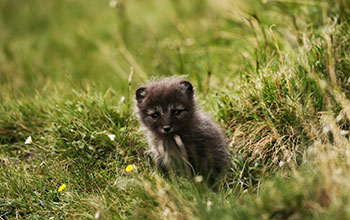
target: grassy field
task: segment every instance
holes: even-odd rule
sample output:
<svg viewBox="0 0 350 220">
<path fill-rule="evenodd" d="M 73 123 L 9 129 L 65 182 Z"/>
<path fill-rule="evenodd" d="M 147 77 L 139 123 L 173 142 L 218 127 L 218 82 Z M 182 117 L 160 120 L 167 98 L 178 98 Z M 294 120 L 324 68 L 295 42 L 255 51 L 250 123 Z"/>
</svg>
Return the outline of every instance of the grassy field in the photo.
<svg viewBox="0 0 350 220">
<path fill-rule="evenodd" d="M 346 0 L 178 0 L 120 0 L 116 1 L 58 0 L 0 0 L 0 219 L 350 219 L 350 54 L 350 2 Z M 205 183 L 179 177 L 171 180 L 162 177 L 155 171 L 152 159 L 147 152 L 147 143 L 133 112 L 133 96 L 136 88 L 153 78 L 183 74 L 195 85 L 198 102 L 224 130 L 228 139 L 232 162 L 227 178 L 223 180 L 219 190 L 215 192 L 207 188 Z M 126 172 L 127 165 L 134 165 L 134 171 Z"/>
</svg>

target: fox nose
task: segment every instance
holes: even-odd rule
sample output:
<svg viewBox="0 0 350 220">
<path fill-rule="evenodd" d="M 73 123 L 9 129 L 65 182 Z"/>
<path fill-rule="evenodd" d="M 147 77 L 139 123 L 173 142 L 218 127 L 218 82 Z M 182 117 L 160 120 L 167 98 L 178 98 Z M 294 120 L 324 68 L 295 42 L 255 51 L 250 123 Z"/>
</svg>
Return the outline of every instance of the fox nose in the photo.
<svg viewBox="0 0 350 220">
<path fill-rule="evenodd" d="M 171 126 L 167 125 L 168 126 L 163 126 L 163 131 L 165 132 L 169 132 L 171 130 Z"/>
</svg>

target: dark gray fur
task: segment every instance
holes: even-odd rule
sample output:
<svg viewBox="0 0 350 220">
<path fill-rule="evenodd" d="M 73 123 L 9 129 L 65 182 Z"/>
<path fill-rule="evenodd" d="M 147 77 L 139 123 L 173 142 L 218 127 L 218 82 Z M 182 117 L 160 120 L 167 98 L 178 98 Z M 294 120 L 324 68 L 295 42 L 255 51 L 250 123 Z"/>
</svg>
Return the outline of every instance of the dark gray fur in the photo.
<svg viewBox="0 0 350 220">
<path fill-rule="evenodd" d="M 148 141 L 154 158 L 158 167 L 161 171 L 166 173 L 170 170 L 180 170 L 183 163 L 179 149 L 174 140 L 174 135 L 179 135 L 184 145 L 187 152 L 190 165 L 194 175 L 202 175 L 212 182 L 218 179 L 224 172 L 227 167 L 229 162 L 225 139 L 219 127 L 215 124 L 203 113 L 197 109 L 194 97 L 194 88 L 190 83 L 179 78 L 169 78 L 153 82 L 144 87 L 139 88 L 136 92 L 136 111 L 138 118 L 142 123 L 146 129 Z"/>
</svg>

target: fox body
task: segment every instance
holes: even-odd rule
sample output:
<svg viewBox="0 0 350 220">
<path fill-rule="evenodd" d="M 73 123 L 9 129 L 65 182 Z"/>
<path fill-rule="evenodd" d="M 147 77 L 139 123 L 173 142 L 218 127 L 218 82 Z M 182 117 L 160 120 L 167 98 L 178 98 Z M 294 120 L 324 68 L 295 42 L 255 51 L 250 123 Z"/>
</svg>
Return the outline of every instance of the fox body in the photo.
<svg viewBox="0 0 350 220">
<path fill-rule="evenodd" d="M 209 181 L 214 181 L 217 177 L 221 175 L 229 163 L 225 140 L 220 128 L 214 123 L 202 112 L 197 109 L 194 96 L 194 89 L 191 83 L 178 78 L 167 78 L 159 81 L 152 82 L 145 86 L 137 89 L 135 97 L 136 101 L 136 112 L 139 119 L 146 129 L 147 137 L 150 148 L 156 163 L 159 170 L 165 173 L 171 170 L 180 171 L 185 169 L 187 176 L 198 175 L 202 175 L 208 178 Z"/>
</svg>

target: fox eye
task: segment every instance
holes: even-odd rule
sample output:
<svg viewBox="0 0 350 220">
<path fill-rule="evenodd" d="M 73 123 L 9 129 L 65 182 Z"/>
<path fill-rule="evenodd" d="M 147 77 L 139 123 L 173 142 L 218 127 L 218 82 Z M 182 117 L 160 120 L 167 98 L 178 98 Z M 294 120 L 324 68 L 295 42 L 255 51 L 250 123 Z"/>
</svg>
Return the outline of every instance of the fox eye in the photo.
<svg viewBox="0 0 350 220">
<path fill-rule="evenodd" d="M 184 111 L 182 110 L 174 110 L 173 113 L 176 117 L 177 116 L 182 115 L 180 114 Z"/>
<path fill-rule="evenodd" d="M 158 118 L 159 114 L 160 113 L 156 112 L 150 115 L 153 119 L 154 119 Z"/>
</svg>

